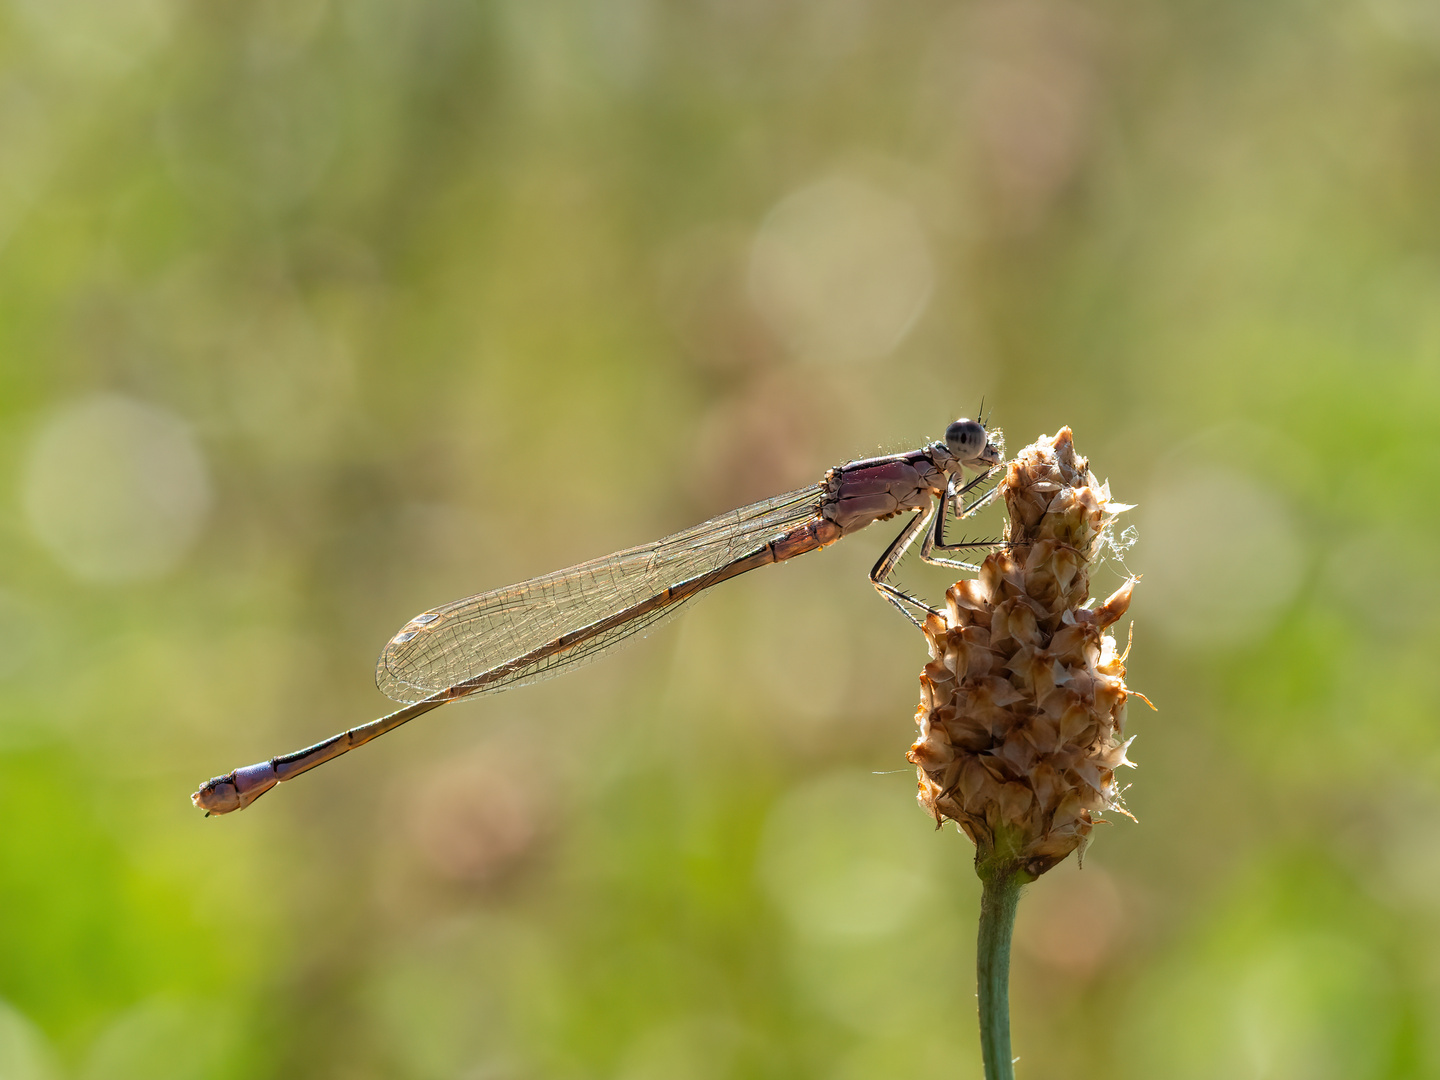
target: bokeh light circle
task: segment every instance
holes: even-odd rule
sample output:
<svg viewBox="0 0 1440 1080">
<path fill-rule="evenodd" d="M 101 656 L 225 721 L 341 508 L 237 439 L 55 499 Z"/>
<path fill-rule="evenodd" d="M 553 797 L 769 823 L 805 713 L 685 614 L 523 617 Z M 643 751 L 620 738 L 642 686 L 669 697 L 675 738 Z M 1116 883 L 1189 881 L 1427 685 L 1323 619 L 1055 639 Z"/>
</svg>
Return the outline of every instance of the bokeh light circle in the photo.
<svg viewBox="0 0 1440 1080">
<path fill-rule="evenodd" d="M 1250 477 L 1217 468 L 1168 476 L 1162 486 L 1140 502 L 1138 566 L 1145 567 L 1143 591 L 1146 619 L 1153 617 L 1166 635 L 1183 647 L 1242 645 L 1266 634 L 1300 587 L 1305 564 L 1305 548 L 1281 496 Z"/>
<path fill-rule="evenodd" d="M 759 879 L 770 897 L 802 937 L 813 939 L 865 939 L 881 937 L 901 930 L 930 896 L 934 886 L 927 857 L 934 849 L 909 789 L 870 774 L 838 772 L 805 783 L 776 805 L 767 822 L 758 862 Z"/>
<path fill-rule="evenodd" d="M 877 359 L 889 352 L 905 337 L 928 304 L 934 285 L 934 264 L 924 232 L 911 205 L 862 182 L 837 175 L 785 197 L 767 216 L 754 240 L 748 283 L 752 302 L 775 333 L 798 355 L 807 359 L 852 362 Z"/>
<path fill-rule="evenodd" d="M 62 407 L 48 418 L 35 436 L 23 468 L 21 491 L 23 515 L 33 535 L 69 573 L 88 582 L 118 582 L 158 578 L 175 567 L 198 539 L 212 501 L 206 462 L 187 424 L 166 410 L 121 395 L 92 396 Z"/>
<path fill-rule="evenodd" d="M 174 0 L 16 0 L 10 7 L 39 50 L 71 75 L 85 77 L 118 75 L 135 67 L 168 39 L 177 13 Z"/>
</svg>

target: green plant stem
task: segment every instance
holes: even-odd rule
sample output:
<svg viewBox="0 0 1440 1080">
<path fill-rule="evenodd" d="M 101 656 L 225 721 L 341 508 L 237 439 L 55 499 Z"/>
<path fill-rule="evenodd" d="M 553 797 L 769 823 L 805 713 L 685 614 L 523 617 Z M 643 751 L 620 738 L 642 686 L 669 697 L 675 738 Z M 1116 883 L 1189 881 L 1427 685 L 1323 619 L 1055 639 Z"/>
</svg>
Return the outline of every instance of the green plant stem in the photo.
<svg viewBox="0 0 1440 1080">
<path fill-rule="evenodd" d="M 992 866 L 980 868 L 983 885 L 977 950 L 978 1005 L 982 1055 L 986 1080 L 1014 1080 L 1010 1036 L 1008 985 L 1012 932 L 1021 886 L 1031 877 L 1011 865 Z"/>
</svg>

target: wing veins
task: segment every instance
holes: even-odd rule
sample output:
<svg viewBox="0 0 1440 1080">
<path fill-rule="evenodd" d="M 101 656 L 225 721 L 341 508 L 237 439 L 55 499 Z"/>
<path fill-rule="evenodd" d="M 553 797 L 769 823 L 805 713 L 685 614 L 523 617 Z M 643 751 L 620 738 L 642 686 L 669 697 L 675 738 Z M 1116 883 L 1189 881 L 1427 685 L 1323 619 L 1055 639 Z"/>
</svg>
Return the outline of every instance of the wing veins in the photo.
<svg viewBox="0 0 1440 1080">
<path fill-rule="evenodd" d="M 384 648 L 377 662 L 376 683 L 385 694 L 401 702 L 416 701 L 473 679 L 524 656 L 565 635 L 590 627 L 610 616 L 662 593 L 666 588 L 717 570 L 816 513 L 823 491 L 816 485 L 757 502 L 656 541 L 519 583 L 458 600 L 416 616 Z M 683 599 L 603 632 L 573 647 L 541 658 L 483 687 L 479 693 L 533 682 L 590 659 L 612 645 L 673 615 L 685 603 Z"/>
</svg>

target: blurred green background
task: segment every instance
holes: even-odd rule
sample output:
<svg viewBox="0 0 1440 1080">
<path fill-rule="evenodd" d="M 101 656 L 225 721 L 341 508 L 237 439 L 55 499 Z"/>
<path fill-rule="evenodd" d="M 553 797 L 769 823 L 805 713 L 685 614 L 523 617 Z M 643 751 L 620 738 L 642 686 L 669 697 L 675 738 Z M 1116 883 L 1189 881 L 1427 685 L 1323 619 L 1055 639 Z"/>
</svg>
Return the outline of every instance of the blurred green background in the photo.
<svg viewBox="0 0 1440 1080">
<path fill-rule="evenodd" d="M 370 679 L 379 645 L 423 608 L 657 537 L 869 453 L 914 447 L 984 399 L 1013 449 L 1067 423 L 1140 529 L 1131 680 L 1161 711 L 1132 710 L 1135 814 L 1030 889 L 1020 908 L 1013 987 L 1015 1046 L 1025 1078 L 1387 1078 L 1440 1076 L 1440 726 L 1437 722 L 1436 421 L 1440 416 L 1440 9 L 1430 0 L 1127 3 L 1120 0 L 589 2 L 8 0 L 0 25 L 0 1078 L 650 1078 L 979 1076 L 972 969 L 978 890 L 964 836 L 930 829 L 906 762 L 924 642 L 865 582 L 889 526 L 731 583 L 643 642 L 556 681 L 444 710 L 227 818 L 204 820 L 187 798 L 203 778 L 311 742 L 388 710 Z M 907 565 L 904 581 L 939 596 L 945 575 Z"/>
</svg>

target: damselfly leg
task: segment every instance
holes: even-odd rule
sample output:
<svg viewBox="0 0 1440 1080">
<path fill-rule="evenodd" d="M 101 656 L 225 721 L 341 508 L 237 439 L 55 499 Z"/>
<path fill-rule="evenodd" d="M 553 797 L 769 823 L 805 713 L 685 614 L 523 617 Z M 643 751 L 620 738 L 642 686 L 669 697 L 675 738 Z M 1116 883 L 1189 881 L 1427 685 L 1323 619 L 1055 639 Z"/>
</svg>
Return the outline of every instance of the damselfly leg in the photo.
<svg viewBox="0 0 1440 1080">
<path fill-rule="evenodd" d="M 928 564 L 959 569 L 974 573 L 979 573 L 979 565 L 969 562 L 937 556 L 935 552 L 969 551 L 995 548 L 1004 542 L 999 540 L 963 541 L 953 544 L 947 543 L 944 538 L 947 519 L 958 521 L 966 519 L 989 503 L 996 495 L 998 488 L 993 487 L 968 505 L 963 505 L 963 496 L 975 486 L 976 481 L 957 491 L 952 489 L 943 500 L 942 511 L 932 516 L 933 528 L 928 532 L 919 556 Z"/>
<path fill-rule="evenodd" d="M 950 545 L 944 541 L 945 524 L 947 517 L 963 520 L 985 506 L 994 496 L 996 488 L 992 488 L 966 506 L 963 497 L 990 480 L 996 471 L 992 469 L 956 489 L 952 481 L 946 494 L 924 509 L 918 510 L 887 548 L 870 572 L 870 581 L 879 593 L 917 626 L 923 626 L 923 615 L 941 614 L 936 608 L 894 584 L 889 579 L 917 537 L 924 533 L 920 557 L 925 563 L 977 572 L 977 565 L 933 555 L 937 551 L 945 552 L 995 548 L 1001 541 L 964 541 Z"/>
</svg>

